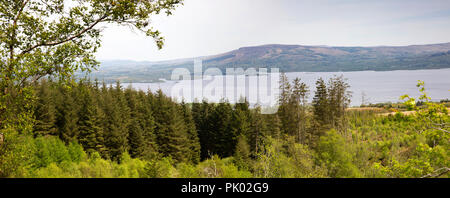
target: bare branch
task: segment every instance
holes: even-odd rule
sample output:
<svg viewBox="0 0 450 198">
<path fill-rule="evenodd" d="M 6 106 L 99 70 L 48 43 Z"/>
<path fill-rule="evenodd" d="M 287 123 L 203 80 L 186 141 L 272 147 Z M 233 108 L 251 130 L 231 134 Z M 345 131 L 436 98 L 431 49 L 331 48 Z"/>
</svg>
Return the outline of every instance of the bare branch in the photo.
<svg viewBox="0 0 450 198">
<path fill-rule="evenodd" d="M 439 177 L 446 174 L 446 173 L 450 172 L 450 168 L 446 167 L 441 168 L 436 170 L 432 173 L 422 176 L 421 178 L 434 178 Z"/>
<path fill-rule="evenodd" d="M 440 128 L 436 127 L 430 127 L 430 128 L 444 132 L 449 133 L 450 133 L 450 131 Z"/>
<path fill-rule="evenodd" d="M 437 126 L 446 127 L 450 126 L 450 123 L 443 123 L 439 124 L 437 123 L 433 123 L 433 125 Z"/>
</svg>

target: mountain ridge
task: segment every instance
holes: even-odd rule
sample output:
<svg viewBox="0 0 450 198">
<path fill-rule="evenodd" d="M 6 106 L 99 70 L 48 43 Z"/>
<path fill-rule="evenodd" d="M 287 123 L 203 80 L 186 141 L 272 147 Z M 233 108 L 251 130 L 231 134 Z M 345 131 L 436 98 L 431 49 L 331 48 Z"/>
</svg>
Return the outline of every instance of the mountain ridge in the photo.
<svg viewBox="0 0 450 198">
<path fill-rule="evenodd" d="M 442 43 L 419 45 L 397 46 L 376 46 L 372 47 L 350 46 L 324 46 L 269 44 L 256 46 L 249 46 L 243 47 L 230 51 L 214 55 L 154 62 L 150 61 L 104 61 L 98 72 L 93 72 L 92 76 L 107 81 L 121 79 L 126 82 L 130 81 L 137 82 L 151 82 L 163 78 L 167 79 L 170 75 L 172 70 L 176 68 L 186 68 L 192 71 L 194 59 L 202 59 L 204 68 L 216 67 L 224 71 L 229 67 L 241 68 L 245 69 L 253 67 L 278 68 L 283 72 L 326 72 L 349 71 L 363 71 L 370 70 L 377 71 L 431 69 L 450 68 L 450 42 Z"/>
</svg>

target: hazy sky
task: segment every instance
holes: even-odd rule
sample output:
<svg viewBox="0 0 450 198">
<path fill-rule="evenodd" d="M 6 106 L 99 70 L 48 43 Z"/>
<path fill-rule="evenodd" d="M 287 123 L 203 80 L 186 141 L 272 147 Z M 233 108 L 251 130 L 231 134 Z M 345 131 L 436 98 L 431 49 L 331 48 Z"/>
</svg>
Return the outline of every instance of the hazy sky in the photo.
<svg viewBox="0 0 450 198">
<path fill-rule="evenodd" d="M 166 40 L 166 45 L 162 50 L 158 50 L 152 39 L 125 27 L 109 27 L 104 31 L 103 45 L 97 54 L 99 60 L 118 59 L 156 61 L 218 54 L 242 47 L 269 44 L 286 44 L 348 46 L 410 45 L 450 42 L 450 0 L 444 0 L 311 0 L 307 1 L 303 0 L 185 0 L 184 6 L 178 8 L 171 17 L 161 16 L 153 18 L 153 23 L 162 33 Z"/>
</svg>

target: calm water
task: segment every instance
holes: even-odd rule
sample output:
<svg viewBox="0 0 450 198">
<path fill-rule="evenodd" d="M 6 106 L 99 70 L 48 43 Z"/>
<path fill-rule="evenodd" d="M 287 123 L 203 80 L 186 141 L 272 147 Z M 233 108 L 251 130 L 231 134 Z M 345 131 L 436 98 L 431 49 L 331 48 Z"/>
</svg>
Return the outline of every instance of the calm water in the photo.
<svg viewBox="0 0 450 198">
<path fill-rule="evenodd" d="M 418 96 L 418 90 L 416 86 L 418 80 L 425 81 L 427 92 L 433 100 L 450 99 L 450 69 L 440 69 L 438 70 L 423 70 L 401 71 L 386 71 L 380 72 L 370 71 L 348 72 L 296 72 L 286 73 L 290 81 L 297 77 L 301 78 L 311 89 L 310 98 L 313 96 L 315 88 L 315 81 L 322 76 L 325 80 L 336 75 L 342 75 L 346 78 L 351 87 L 352 95 L 352 106 L 357 106 L 361 105 L 364 94 L 366 103 L 398 102 L 401 95 L 408 94 L 412 96 Z M 160 83 L 133 83 L 131 86 L 136 89 L 147 91 L 149 89 L 153 91 L 160 89 L 167 95 L 171 95 L 172 87 L 178 83 L 187 86 L 194 84 L 193 81 L 181 81 L 179 82 L 171 81 Z M 251 85 L 246 87 L 249 91 L 246 94 L 255 94 L 251 92 L 257 88 Z M 251 77 L 247 77 L 247 83 L 254 81 Z M 211 87 L 210 81 L 204 81 L 203 86 L 207 83 Z M 122 86 L 128 86 L 131 84 L 125 84 Z M 194 87 L 194 91 L 199 89 Z"/>
</svg>

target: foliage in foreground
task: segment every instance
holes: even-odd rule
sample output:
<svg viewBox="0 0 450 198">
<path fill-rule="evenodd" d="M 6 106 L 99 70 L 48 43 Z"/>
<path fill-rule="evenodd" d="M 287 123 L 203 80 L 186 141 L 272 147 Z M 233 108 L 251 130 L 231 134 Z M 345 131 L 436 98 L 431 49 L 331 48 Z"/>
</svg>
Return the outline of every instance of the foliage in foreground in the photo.
<svg viewBox="0 0 450 198">
<path fill-rule="evenodd" d="M 189 163 L 177 163 L 169 157 L 150 160 L 144 160 L 137 158 L 131 158 L 128 153 L 123 153 L 119 162 L 101 158 L 97 152 L 87 154 L 79 144 L 75 143 L 66 144 L 57 137 L 23 137 L 16 140 L 18 144 L 2 159 L 0 167 L 3 170 L 15 170 L 9 177 L 82 177 L 87 178 L 96 177 L 173 178 L 233 178 L 260 177 L 264 178 L 333 177 L 421 177 L 433 173 L 441 168 L 449 166 L 448 141 L 434 146 L 435 133 L 418 134 L 415 129 L 419 125 L 414 125 L 415 121 L 413 117 L 397 114 L 396 116 L 382 117 L 373 117 L 367 120 L 363 120 L 364 124 L 353 126 L 351 131 L 348 135 L 332 130 L 321 137 L 316 150 L 312 150 L 308 146 L 294 142 L 296 138 L 287 136 L 279 139 L 269 138 L 263 150 L 255 158 L 234 156 L 226 158 L 220 158 L 216 155 L 209 158 L 197 164 Z M 444 137 L 449 138 L 448 134 L 439 134 Z"/>
<path fill-rule="evenodd" d="M 44 82 L 37 87 L 36 120 L 31 133 L 6 132 L 6 140 L 0 146 L 0 177 L 119 177 L 164 178 L 172 177 L 189 178 L 240 178 L 244 177 L 273 178 L 346 177 L 448 177 L 450 137 L 445 124 L 450 122 L 447 109 L 441 104 L 427 102 L 425 90 L 421 89 L 423 95 L 416 102 L 405 96 L 408 105 L 418 113 L 409 115 L 398 114 L 385 116 L 374 110 L 341 111 L 346 105 L 345 95 L 346 85 L 337 77 L 327 84 L 319 79 L 317 85 L 321 88 L 316 91 L 312 106 L 302 102 L 308 91 L 299 80 L 294 81 L 294 87 L 286 83 L 281 102 L 282 106 L 277 114 L 263 116 L 259 114 L 258 108 L 252 109 L 245 103 L 234 105 L 225 102 L 216 105 L 205 102 L 193 104 L 176 104 L 161 93 L 153 94 L 115 88 L 98 88 L 94 85 L 81 83 L 70 91 L 62 89 L 56 83 L 52 89 Z M 56 105 L 49 102 L 62 102 L 66 105 Z"/>
</svg>

